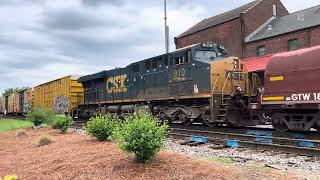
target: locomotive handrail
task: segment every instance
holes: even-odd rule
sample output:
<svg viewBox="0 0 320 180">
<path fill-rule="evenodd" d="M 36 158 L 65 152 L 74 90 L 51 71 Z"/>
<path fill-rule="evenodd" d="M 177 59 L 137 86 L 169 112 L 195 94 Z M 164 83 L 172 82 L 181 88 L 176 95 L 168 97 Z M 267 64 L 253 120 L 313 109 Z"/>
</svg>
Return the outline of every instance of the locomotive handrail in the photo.
<svg viewBox="0 0 320 180">
<path fill-rule="evenodd" d="M 217 78 L 216 79 L 212 89 L 212 93 L 214 93 L 214 88 L 215 90 L 219 77 L 220 79 L 221 74 L 218 74 Z"/>
<path fill-rule="evenodd" d="M 251 74 L 256 77 L 258 82 L 258 86 L 262 87 L 260 86 L 262 86 L 261 83 L 260 79 L 258 75 L 259 74 L 253 73 Z M 253 78 L 252 80 L 254 80 Z"/>
<path fill-rule="evenodd" d="M 222 103 L 224 99 L 223 97 L 224 95 L 224 90 L 228 80 L 231 73 L 228 73 L 228 74 L 225 80 L 224 85 L 222 89 L 222 93 L 221 91 L 222 97 Z"/>
<path fill-rule="evenodd" d="M 225 88 L 230 76 L 230 74 L 240 74 L 238 75 L 242 74 L 240 75 L 247 74 L 246 72 L 233 71 L 232 73 L 228 73 L 228 74 L 225 80 L 224 85 L 222 89 L 222 93 L 221 91 L 222 97 L 222 103 L 224 99 L 224 92 Z M 241 78 L 239 75 L 238 84 L 240 84 L 240 78 Z M 231 81 L 233 86 L 233 84 L 232 77 L 231 75 Z"/>
</svg>

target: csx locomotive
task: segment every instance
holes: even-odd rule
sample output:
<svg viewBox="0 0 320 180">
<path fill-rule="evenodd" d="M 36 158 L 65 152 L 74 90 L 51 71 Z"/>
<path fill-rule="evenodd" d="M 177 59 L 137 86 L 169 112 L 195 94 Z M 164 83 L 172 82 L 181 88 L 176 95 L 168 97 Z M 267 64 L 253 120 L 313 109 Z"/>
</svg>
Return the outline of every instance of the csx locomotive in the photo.
<svg viewBox="0 0 320 180">
<path fill-rule="evenodd" d="M 114 113 L 122 115 L 135 112 L 142 108 L 146 108 L 161 120 L 188 125 L 194 122 L 199 122 L 211 126 L 215 126 L 221 124 L 228 124 L 234 126 L 241 126 L 254 125 L 259 123 L 259 119 L 258 114 L 253 111 L 249 111 L 248 105 L 252 102 L 256 102 L 256 94 L 258 85 L 254 79 L 253 74 L 249 77 L 240 59 L 236 57 L 230 57 L 223 46 L 213 43 L 201 43 L 186 47 L 172 52 L 133 63 L 123 68 L 119 68 L 81 77 L 78 82 L 82 83 L 84 90 L 84 102 L 78 106 L 79 116 L 86 117 L 90 117 L 98 113 Z"/>
</svg>

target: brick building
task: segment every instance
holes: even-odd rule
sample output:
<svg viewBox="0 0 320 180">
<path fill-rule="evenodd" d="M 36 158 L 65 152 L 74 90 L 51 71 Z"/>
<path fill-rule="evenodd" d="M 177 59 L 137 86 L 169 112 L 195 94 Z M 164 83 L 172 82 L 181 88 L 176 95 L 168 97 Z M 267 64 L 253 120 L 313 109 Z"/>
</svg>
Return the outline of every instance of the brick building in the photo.
<svg viewBox="0 0 320 180">
<path fill-rule="evenodd" d="M 280 0 L 256 0 L 225 13 L 209 18 L 203 20 L 175 38 L 176 48 L 184 47 L 195 43 L 212 41 L 224 45 L 231 55 L 246 58 L 265 55 L 317 45 L 320 45 L 320 5 L 290 14 L 288 12 Z"/>
</svg>

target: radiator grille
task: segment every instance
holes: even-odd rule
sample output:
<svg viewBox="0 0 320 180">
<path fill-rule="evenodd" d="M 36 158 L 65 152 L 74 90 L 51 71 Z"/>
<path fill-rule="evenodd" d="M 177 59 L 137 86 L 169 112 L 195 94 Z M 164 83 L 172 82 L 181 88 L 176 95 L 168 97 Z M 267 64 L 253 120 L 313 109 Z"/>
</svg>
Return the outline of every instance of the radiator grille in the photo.
<svg viewBox="0 0 320 180">
<path fill-rule="evenodd" d="M 191 81 L 187 82 L 183 82 L 175 83 L 170 84 L 169 89 L 170 87 L 169 91 L 171 92 L 169 92 L 171 96 L 175 96 L 188 95 L 192 95 L 193 93 L 193 85 Z"/>
</svg>

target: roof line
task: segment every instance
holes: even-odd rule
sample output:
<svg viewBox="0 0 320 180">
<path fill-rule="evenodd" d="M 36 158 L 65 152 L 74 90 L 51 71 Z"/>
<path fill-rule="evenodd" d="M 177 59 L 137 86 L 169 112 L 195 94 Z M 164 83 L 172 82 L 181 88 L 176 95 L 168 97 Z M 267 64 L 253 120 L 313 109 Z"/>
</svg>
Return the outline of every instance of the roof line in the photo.
<svg viewBox="0 0 320 180">
<path fill-rule="evenodd" d="M 315 5 L 317 6 L 314 6 L 304 9 L 294 12 L 287 14 L 289 15 L 281 16 L 283 17 L 297 13 L 301 12 L 302 11 L 308 10 L 309 9 L 314 8 L 318 6 L 320 7 L 320 5 Z"/>
<path fill-rule="evenodd" d="M 251 41 L 245 42 L 247 43 L 251 43 L 264 40 L 267 39 L 274 38 L 280 36 L 289 34 L 293 32 L 297 32 L 306 30 L 307 29 L 313 28 L 319 26 L 320 26 L 320 24 L 312 26 L 311 26 L 300 29 L 290 31 L 280 34 L 278 34 L 271 36 L 259 39 L 258 39 Z"/>
<path fill-rule="evenodd" d="M 265 0 L 255 0 L 251 2 L 243 5 L 237 8 L 235 8 L 226 12 L 221 13 L 211 17 L 207 18 L 204 19 L 195 25 L 186 30 L 186 31 L 175 37 L 175 39 L 183 38 L 184 37 L 197 33 L 210 28 L 223 24 L 227 22 L 229 22 L 236 19 L 240 18 L 241 14 L 243 14 L 247 12 L 251 9 L 258 5 L 259 4 Z M 185 33 L 187 32 L 194 27 L 198 25 L 206 20 L 222 15 L 226 14 L 238 9 L 247 5 L 250 5 L 251 3 L 255 3 L 254 4 L 244 10 L 240 11 L 239 12 L 239 16 L 237 17 L 235 17 L 226 21 L 218 23 L 219 24 L 211 25 L 209 26 L 204 28 L 190 33 Z"/>
<path fill-rule="evenodd" d="M 236 18 L 231 19 L 227 21 L 214 25 L 200 30 L 187 34 L 186 34 L 182 36 L 178 35 L 178 36 L 174 38 L 178 39 L 183 38 L 187 36 L 189 36 L 196 33 L 209 29 L 220 25 L 223 24 L 224 24 L 237 19 L 240 19 L 240 17 L 236 17 Z"/>
<path fill-rule="evenodd" d="M 275 16 L 273 16 L 269 19 L 263 24 L 253 32 L 250 34 L 245 38 L 245 42 L 249 42 L 251 38 L 255 35 L 270 23 L 275 19 L 278 17 Z"/>
<path fill-rule="evenodd" d="M 63 79 L 68 77 L 73 78 L 71 77 L 76 75 L 68 74 L 70 75 L 65 75 L 58 78 L 56 78 L 52 80 L 39 84 L 33 87 L 36 87 L 44 85 L 55 81 Z"/>
<path fill-rule="evenodd" d="M 250 7 L 246 10 L 243 12 L 241 13 L 246 13 L 250 10 L 255 7 L 263 1 L 264 0 L 261 0 L 257 2 L 257 3 Z"/>
<path fill-rule="evenodd" d="M 317 6 L 314 6 L 304 9 L 294 12 L 288 14 L 283 16 L 278 16 L 278 18 L 281 18 L 293 15 L 299 13 L 303 11 L 310 10 L 308 9 L 314 8 L 318 6 L 319 6 L 320 9 L 320 5 L 315 5 Z"/>
</svg>

